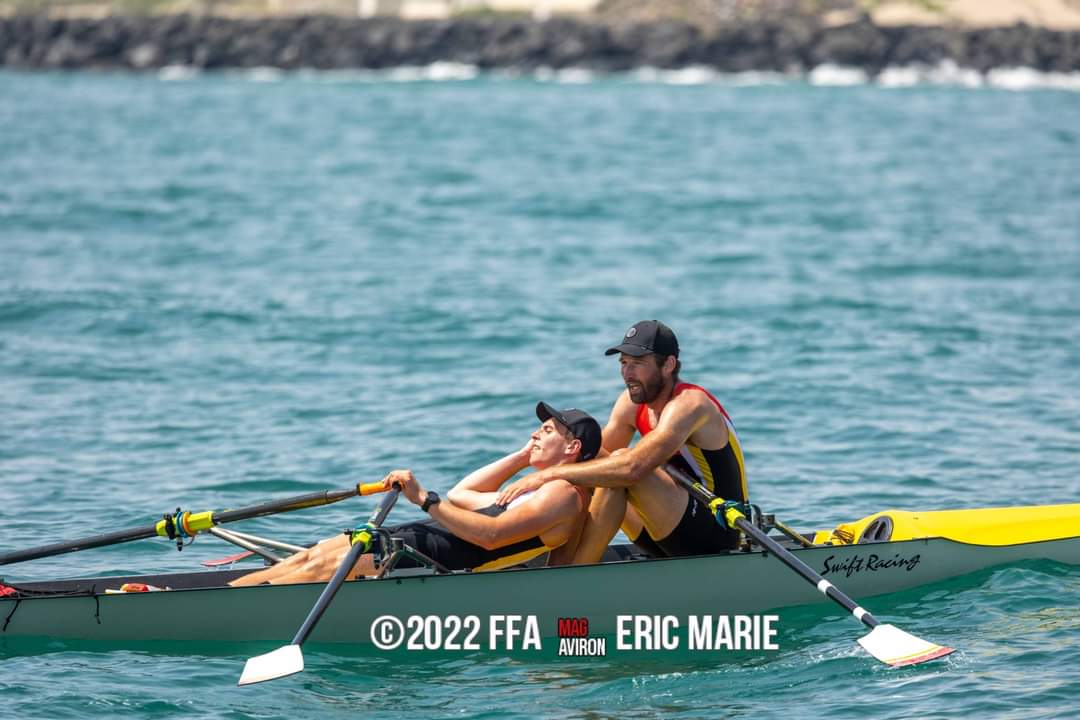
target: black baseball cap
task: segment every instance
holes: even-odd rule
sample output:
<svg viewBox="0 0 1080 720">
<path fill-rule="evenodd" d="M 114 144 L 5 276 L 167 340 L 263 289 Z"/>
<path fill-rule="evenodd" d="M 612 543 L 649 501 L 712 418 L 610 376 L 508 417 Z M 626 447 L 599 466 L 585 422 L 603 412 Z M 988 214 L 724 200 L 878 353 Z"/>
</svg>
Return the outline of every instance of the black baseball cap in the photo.
<svg viewBox="0 0 1080 720">
<path fill-rule="evenodd" d="M 543 423 L 552 418 L 567 428 L 575 438 L 581 442 L 581 450 L 578 461 L 590 460 L 598 455 L 601 445 L 601 429 L 597 421 L 584 411 L 574 408 L 559 411 L 548 404 L 540 401 L 536 408 L 536 415 Z"/>
<path fill-rule="evenodd" d="M 639 321 L 626 331 L 621 344 L 606 350 L 605 355 L 610 355 L 621 353 L 637 357 L 653 353 L 658 355 L 679 357 L 679 346 L 674 332 L 665 324 L 656 320 Z"/>
</svg>

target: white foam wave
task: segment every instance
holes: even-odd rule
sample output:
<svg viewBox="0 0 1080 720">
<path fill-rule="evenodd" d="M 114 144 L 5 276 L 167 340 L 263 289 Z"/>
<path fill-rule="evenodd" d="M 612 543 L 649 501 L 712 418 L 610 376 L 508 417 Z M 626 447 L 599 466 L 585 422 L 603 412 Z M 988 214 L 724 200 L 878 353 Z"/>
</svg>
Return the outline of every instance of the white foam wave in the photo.
<svg viewBox="0 0 1080 720">
<path fill-rule="evenodd" d="M 244 77 L 253 82 L 279 82 L 285 75 L 285 71 L 278 68 L 261 66 L 247 69 L 241 72 Z"/>
<path fill-rule="evenodd" d="M 865 85 L 870 79 L 865 71 L 859 68 L 829 64 L 822 64 L 812 69 L 807 76 L 807 81 L 811 84 L 817 86 L 844 86 Z"/>
<path fill-rule="evenodd" d="M 876 79 L 877 83 L 883 87 L 912 87 L 924 82 L 924 77 L 919 68 L 911 67 L 891 67 L 884 70 L 880 73 Z"/>
<path fill-rule="evenodd" d="M 912 87 L 922 85 L 945 85 L 965 87 L 982 87 L 984 80 L 980 72 L 969 68 L 961 68 L 954 61 L 948 60 L 934 66 L 919 64 L 889 67 L 880 72 L 875 80 L 879 86 L 890 88 Z"/>
<path fill-rule="evenodd" d="M 541 82 L 551 82 L 565 84 L 587 84 L 592 82 L 596 79 L 596 75 L 593 71 L 583 68 L 572 67 L 559 69 L 555 69 L 548 67 L 538 67 L 534 73 L 535 79 Z"/>
<path fill-rule="evenodd" d="M 158 78 L 164 81 L 183 81 L 192 79 L 200 75 L 201 71 L 197 68 L 191 66 L 179 65 L 168 65 L 159 69 L 157 73 Z"/>
<path fill-rule="evenodd" d="M 973 88 L 981 87 L 983 83 L 983 75 L 975 69 L 960 67 L 954 60 L 946 60 L 928 69 L 926 82 L 935 85 L 949 85 Z"/>
<path fill-rule="evenodd" d="M 475 65 L 452 62 L 437 62 L 424 66 L 403 66 L 387 70 L 383 76 L 386 79 L 397 82 L 406 82 L 429 81 L 439 82 L 444 81 L 463 81 L 475 79 L 479 74 L 479 70 Z"/>
<path fill-rule="evenodd" d="M 700 65 L 677 69 L 663 69 L 650 66 L 645 66 L 631 71 L 625 75 L 628 81 L 649 84 L 686 85 L 704 85 L 709 84 L 742 87 L 746 86 L 779 85 L 793 80 L 795 76 L 769 71 L 751 71 L 734 73 L 722 72 L 709 67 Z"/>
<path fill-rule="evenodd" d="M 926 85 L 956 86 L 970 88 L 991 87 L 1019 91 L 1033 89 L 1045 89 L 1080 90 L 1080 73 L 1045 73 L 1028 67 L 998 68 L 983 74 L 971 68 L 962 68 L 950 59 L 935 66 L 917 65 L 888 68 L 878 75 L 876 82 L 883 87 L 907 87 Z"/>
<path fill-rule="evenodd" d="M 631 80 L 647 83 L 656 83 L 676 85 L 701 85 L 716 82 L 720 76 L 716 70 L 705 66 L 689 66 L 685 68 L 673 69 L 663 69 L 647 66 L 635 70 L 630 73 Z"/>
<path fill-rule="evenodd" d="M 725 82 L 732 85 L 741 86 L 780 85 L 791 81 L 792 76 L 770 71 L 747 71 L 723 76 Z"/>
<path fill-rule="evenodd" d="M 268 67 L 231 71 L 231 75 L 255 82 L 275 82 L 290 77 L 317 83 L 394 82 L 456 82 L 473 80 L 483 76 L 498 80 L 511 81 L 529 76 L 537 81 L 565 84 L 588 84 L 601 79 L 623 78 L 623 82 L 680 86 L 721 85 L 741 87 L 785 84 L 799 81 L 799 75 L 770 72 L 725 73 L 706 66 L 692 66 L 676 69 L 643 67 L 624 73 L 610 75 L 576 67 L 559 69 L 541 67 L 531 72 L 516 67 L 483 72 L 475 65 L 451 62 L 438 62 L 423 66 L 403 66 L 378 70 L 304 70 L 289 71 Z M 861 68 L 825 64 L 815 67 L 804 76 L 805 81 L 813 86 L 838 87 L 874 84 L 884 88 L 906 88 L 930 85 L 975 88 L 987 87 L 1017 91 L 1044 89 L 1080 91 L 1080 73 L 1047 73 L 1025 67 L 1001 68 L 982 73 L 947 60 L 933 66 L 922 64 L 886 68 L 874 78 Z M 158 78 L 165 81 L 185 81 L 201 75 L 203 71 L 192 66 L 170 65 L 157 70 Z"/>
<path fill-rule="evenodd" d="M 1025 67 L 995 69 L 987 73 L 986 78 L 987 84 L 993 87 L 1018 91 L 1043 88 L 1080 91 L 1080 72 L 1066 73 L 1045 73 Z"/>
</svg>

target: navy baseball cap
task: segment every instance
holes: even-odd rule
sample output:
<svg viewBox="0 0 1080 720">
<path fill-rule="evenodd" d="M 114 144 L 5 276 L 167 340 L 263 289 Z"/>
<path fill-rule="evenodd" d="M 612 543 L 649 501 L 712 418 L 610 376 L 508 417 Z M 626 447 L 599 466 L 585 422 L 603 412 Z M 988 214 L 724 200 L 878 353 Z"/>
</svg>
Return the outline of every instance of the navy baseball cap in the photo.
<svg viewBox="0 0 1080 720">
<path fill-rule="evenodd" d="M 651 353 L 664 356 L 679 356 L 679 346 L 674 332 L 665 324 L 656 320 L 639 321 L 626 331 L 621 344 L 606 350 L 605 355 L 610 355 L 621 353 L 637 357 L 643 356 Z"/>
<path fill-rule="evenodd" d="M 584 411 L 574 408 L 559 411 L 548 404 L 540 401 L 536 408 L 536 415 L 543 423 L 552 418 L 567 428 L 573 436 L 581 442 L 581 450 L 578 461 L 590 460 L 596 456 L 600 450 L 602 431 L 597 421 Z"/>
</svg>

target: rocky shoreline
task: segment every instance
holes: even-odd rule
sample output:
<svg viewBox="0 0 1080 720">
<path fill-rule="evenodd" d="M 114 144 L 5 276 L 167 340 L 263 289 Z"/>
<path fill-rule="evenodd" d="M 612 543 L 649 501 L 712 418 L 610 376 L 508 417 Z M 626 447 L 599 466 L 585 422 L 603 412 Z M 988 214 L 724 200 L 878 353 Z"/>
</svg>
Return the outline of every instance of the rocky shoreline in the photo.
<svg viewBox="0 0 1080 720">
<path fill-rule="evenodd" d="M 997 68 L 1026 67 L 1044 72 L 1069 73 L 1080 71 L 1080 31 L 1059 31 L 1022 25 L 987 30 L 921 26 L 881 27 L 866 19 L 839 26 L 827 26 L 809 19 L 771 20 L 723 28 L 707 34 L 693 25 L 669 21 L 623 26 L 568 19 L 541 21 L 499 18 L 468 18 L 440 21 L 364 20 L 327 16 L 245 19 L 184 15 L 66 19 L 27 15 L 0 18 L 0 66 L 12 69 L 150 70 L 168 66 L 182 66 L 208 70 L 263 67 L 287 69 L 374 69 L 453 62 L 489 69 L 581 68 L 612 73 L 642 67 L 669 69 L 702 66 L 722 72 L 764 71 L 803 72 L 827 64 L 860 68 L 872 77 L 887 67 L 935 66 L 948 61 L 983 73 Z"/>
</svg>

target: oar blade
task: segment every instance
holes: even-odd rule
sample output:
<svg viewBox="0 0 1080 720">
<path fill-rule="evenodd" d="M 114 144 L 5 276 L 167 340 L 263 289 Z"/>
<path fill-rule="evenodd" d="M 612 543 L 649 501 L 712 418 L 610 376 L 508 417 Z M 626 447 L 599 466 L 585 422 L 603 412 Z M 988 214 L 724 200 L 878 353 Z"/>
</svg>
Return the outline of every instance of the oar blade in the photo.
<svg viewBox="0 0 1080 720">
<path fill-rule="evenodd" d="M 890 624 L 879 624 L 868 634 L 858 639 L 859 644 L 878 660 L 893 667 L 899 667 L 916 664 L 942 657 L 954 652 L 954 649 L 927 641 L 910 634 Z"/>
<path fill-rule="evenodd" d="M 268 653 L 250 658 L 247 660 L 238 685 L 242 686 L 276 679 L 300 672 L 304 670 L 304 660 L 300 646 L 295 644 L 289 644 Z"/>
</svg>

